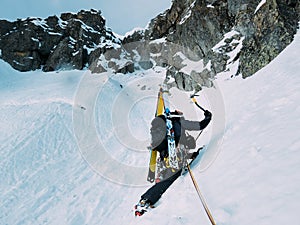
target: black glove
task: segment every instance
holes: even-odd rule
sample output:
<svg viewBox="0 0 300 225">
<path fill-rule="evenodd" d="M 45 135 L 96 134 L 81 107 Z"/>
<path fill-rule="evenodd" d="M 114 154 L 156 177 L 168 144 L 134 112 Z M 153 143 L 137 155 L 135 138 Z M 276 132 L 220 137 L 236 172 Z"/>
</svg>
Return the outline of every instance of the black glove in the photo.
<svg viewBox="0 0 300 225">
<path fill-rule="evenodd" d="M 210 111 L 206 110 L 205 110 L 204 114 L 205 118 L 211 118 L 212 117 L 212 113 Z"/>
</svg>

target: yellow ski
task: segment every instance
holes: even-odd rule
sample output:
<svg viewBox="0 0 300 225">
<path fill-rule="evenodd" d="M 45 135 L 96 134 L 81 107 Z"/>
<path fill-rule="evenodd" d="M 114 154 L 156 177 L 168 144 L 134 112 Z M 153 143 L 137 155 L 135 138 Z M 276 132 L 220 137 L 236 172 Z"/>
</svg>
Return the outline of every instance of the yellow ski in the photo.
<svg viewBox="0 0 300 225">
<path fill-rule="evenodd" d="M 147 180 L 148 181 L 152 183 L 153 183 L 155 179 L 156 165 L 157 155 L 157 151 L 154 149 L 150 149 L 150 159 L 148 175 Z M 157 105 L 156 110 L 155 117 L 161 115 L 163 115 L 165 110 L 165 105 L 163 97 L 163 90 L 161 87 L 158 94 Z"/>
</svg>

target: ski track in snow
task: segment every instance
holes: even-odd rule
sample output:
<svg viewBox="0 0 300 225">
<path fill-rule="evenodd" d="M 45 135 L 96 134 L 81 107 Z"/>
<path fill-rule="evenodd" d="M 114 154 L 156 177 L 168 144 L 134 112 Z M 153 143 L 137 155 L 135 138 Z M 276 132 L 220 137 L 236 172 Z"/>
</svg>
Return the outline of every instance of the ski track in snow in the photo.
<svg viewBox="0 0 300 225">
<path fill-rule="evenodd" d="M 148 187 L 133 187 L 116 184 L 98 175 L 81 156 L 72 127 L 72 109 L 76 89 L 84 72 L 76 71 L 45 74 L 39 71 L 28 73 L 20 73 L 13 70 L 5 63 L 1 61 L 0 105 L 1 109 L 0 132 L 0 224 L 69 224 L 73 225 L 90 224 L 154 224 L 158 225 L 201 224 L 210 224 L 196 193 L 188 174 L 181 176 L 163 196 L 157 207 L 139 218 L 134 218 L 132 207 Z M 224 79 L 228 74 L 219 75 L 217 83 L 222 92 L 225 106 L 226 127 L 220 153 L 212 165 L 206 170 L 200 170 L 201 159 L 193 168 L 194 174 L 218 225 L 252 224 L 282 224 L 298 222 L 297 211 L 300 206 L 300 181 L 298 172 L 300 163 L 300 140 L 298 131 L 300 123 L 300 93 L 299 58 L 300 36 L 299 31 L 294 42 L 270 64 L 251 77 L 244 80 L 239 77 Z M 101 104 L 107 105 L 121 89 L 116 87 L 121 83 L 131 82 L 132 78 L 127 80 L 126 76 L 119 76 L 109 89 L 115 87 L 113 96 L 108 94 L 105 103 L 99 96 L 96 110 L 99 120 L 108 115 L 102 108 Z M 139 116 L 142 109 L 152 111 L 153 107 L 142 104 L 133 110 L 132 124 L 140 123 L 145 124 L 149 121 L 151 115 Z M 118 153 L 118 149 L 112 149 L 112 155 L 122 161 L 140 163 L 148 160 L 132 154 Z M 114 131 L 109 127 L 111 123 L 107 120 L 97 129 L 111 134 L 106 137 L 107 143 L 114 139 Z M 133 94 L 144 85 L 142 82 L 138 88 L 128 94 Z M 145 135 L 148 128 L 138 127 Z M 119 146 L 115 140 L 111 145 Z M 155 89 L 149 84 L 145 84 L 149 88 Z"/>
</svg>

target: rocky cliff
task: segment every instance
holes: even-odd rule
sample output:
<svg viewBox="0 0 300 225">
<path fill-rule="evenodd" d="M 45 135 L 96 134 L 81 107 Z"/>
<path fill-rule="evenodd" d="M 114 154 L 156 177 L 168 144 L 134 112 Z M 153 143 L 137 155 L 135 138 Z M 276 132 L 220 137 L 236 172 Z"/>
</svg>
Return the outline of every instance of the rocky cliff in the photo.
<svg viewBox="0 0 300 225">
<path fill-rule="evenodd" d="M 154 39 L 165 37 L 169 41 L 180 45 L 190 49 L 206 62 L 211 61 L 211 76 L 226 69 L 229 58 L 226 53 L 231 51 L 238 46 L 235 42 L 243 38 L 243 46 L 241 50 L 234 60 L 239 60 L 239 69 L 237 73 L 246 77 L 250 76 L 267 64 L 273 59 L 292 41 L 298 27 L 300 12 L 299 0 L 287 0 L 289 1 L 277 0 L 264 1 L 256 0 L 244 0 L 240 1 L 234 0 L 190 0 L 186 1 L 174 0 L 171 8 L 153 19 L 144 34 L 144 38 L 149 39 Z M 233 30 L 238 32 L 235 36 L 228 38 L 218 51 L 213 51 L 213 47 L 224 38 L 225 34 Z M 128 36 L 128 40 L 132 41 Z"/>
<path fill-rule="evenodd" d="M 168 68 L 167 78 L 175 81 L 168 84 L 187 90 L 199 90 L 203 86 L 211 86 L 211 81 L 218 72 L 227 71 L 235 65 L 236 70 L 230 71 L 233 76 L 241 74 L 244 78 L 250 76 L 273 60 L 287 45 L 291 43 L 299 25 L 300 11 L 299 0 L 270 0 L 266 1 L 254 0 L 185 0 L 173 0 L 171 8 L 151 20 L 147 28 L 132 33 L 121 40 L 114 35 L 111 30 L 106 28 L 105 21 L 98 10 L 82 11 L 76 14 L 64 13 L 60 17 L 52 16 L 45 19 L 29 18 L 12 22 L 0 20 L 0 57 L 16 69 L 22 71 L 34 70 L 41 68 L 45 71 L 64 69 L 81 69 L 88 66 L 93 72 L 108 71 L 126 73 L 160 66 Z M 194 68 L 190 68 L 191 62 L 197 63 Z"/>
<path fill-rule="evenodd" d="M 0 40 L 1 58 L 10 64 L 14 68 L 21 71 L 28 71 L 42 68 L 45 71 L 50 71 L 62 69 L 81 69 L 92 60 L 94 51 L 105 51 L 105 49 L 113 47 L 114 44 L 118 45 L 121 41 L 115 37 L 111 31 L 105 28 L 105 21 L 101 15 L 101 12 L 95 10 L 87 11 L 83 10 L 76 14 L 68 13 L 64 13 L 59 17 L 55 16 L 51 16 L 46 19 L 34 18 L 20 19 L 14 22 L 10 22 L 5 20 L 0 20 Z"/>
</svg>

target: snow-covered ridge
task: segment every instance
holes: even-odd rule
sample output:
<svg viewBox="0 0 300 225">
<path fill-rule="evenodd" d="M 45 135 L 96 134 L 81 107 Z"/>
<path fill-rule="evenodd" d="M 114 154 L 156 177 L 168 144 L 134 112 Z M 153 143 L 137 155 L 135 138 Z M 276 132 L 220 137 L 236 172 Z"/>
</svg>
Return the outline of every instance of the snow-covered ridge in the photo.
<svg viewBox="0 0 300 225">
<path fill-rule="evenodd" d="M 123 37 L 123 38 L 129 36 L 130 36 L 137 32 L 139 33 L 143 33 L 145 30 L 145 28 L 137 27 L 135 28 L 130 31 L 129 31 L 126 33 L 125 34 Z"/>
</svg>

